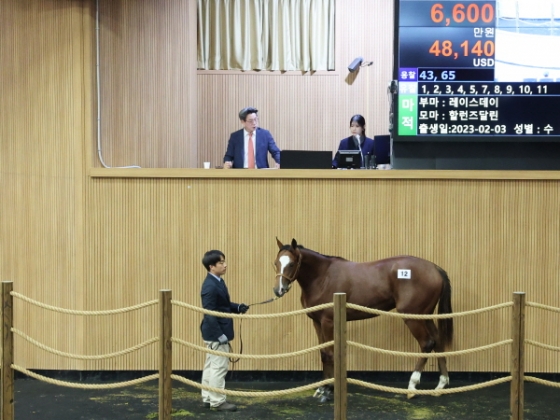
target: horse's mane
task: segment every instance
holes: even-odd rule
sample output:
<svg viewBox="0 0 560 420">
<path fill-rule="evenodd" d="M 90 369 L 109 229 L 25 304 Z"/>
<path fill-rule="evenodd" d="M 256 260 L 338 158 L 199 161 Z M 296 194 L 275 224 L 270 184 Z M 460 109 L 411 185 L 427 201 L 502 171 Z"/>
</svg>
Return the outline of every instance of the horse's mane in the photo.
<svg viewBox="0 0 560 420">
<path fill-rule="evenodd" d="M 338 256 L 333 256 L 322 254 L 316 251 L 309 249 L 305 248 L 303 245 L 299 244 L 297 246 L 298 249 L 304 249 L 311 252 L 315 253 L 326 258 L 333 259 L 347 260 L 345 258 Z M 283 247 L 279 250 L 289 250 L 291 247 L 291 245 L 287 244 L 288 245 L 283 245 Z"/>
</svg>

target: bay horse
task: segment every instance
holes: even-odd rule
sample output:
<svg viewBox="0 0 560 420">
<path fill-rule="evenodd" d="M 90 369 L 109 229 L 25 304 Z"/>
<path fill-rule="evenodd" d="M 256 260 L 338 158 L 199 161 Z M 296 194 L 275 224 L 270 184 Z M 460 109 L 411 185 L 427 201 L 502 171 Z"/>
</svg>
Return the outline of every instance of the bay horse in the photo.
<svg viewBox="0 0 560 420">
<path fill-rule="evenodd" d="M 386 311 L 396 309 L 399 313 L 418 314 L 433 314 L 437 304 L 439 314 L 452 314 L 450 280 L 445 271 L 432 262 L 412 256 L 398 256 L 371 262 L 356 263 L 339 257 L 326 256 L 297 244 L 295 239 L 288 245 L 284 245 L 276 238 L 279 249 L 275 262 L 276 280 L 273 290 L 277 298 L 281 297 L 289 291 L 296 279 L 301 287 L 301 304 L 305 309 L 333 301 L 333 293 L 346 293 L 347 302 L 366 307 Z M 453 333 L 453 318 L 438 319 L 438 328 L 432 320 L 405 319 L 405 323 L 417 341 L 422 353 L 442 352 L 452 343 Z M 306 314 L 312 319 L 320 344 L 333 340 L 334 312 L 332 308 Z M 333 346 L 320 350 L 324 379 L 334 378 L 334 363 Z M 419 357 L 409 381 L 408 390 L 415 390 L 420 381 L 421 373 L 428 359 Z M 440 375 L 436 389 L 442 389 L 449 384 L 449 379 L 445 357 L 437 358 Z M 347 320 L 351 321 L 376 317 L 376 315 L 352 309 L 347 309 Z M 321 403 L 332 399 L 333 385 L 319 387 L 314 396 L 320 397 Z M 412 399 L 414 393 L 407 396 Z"/>
</svg>

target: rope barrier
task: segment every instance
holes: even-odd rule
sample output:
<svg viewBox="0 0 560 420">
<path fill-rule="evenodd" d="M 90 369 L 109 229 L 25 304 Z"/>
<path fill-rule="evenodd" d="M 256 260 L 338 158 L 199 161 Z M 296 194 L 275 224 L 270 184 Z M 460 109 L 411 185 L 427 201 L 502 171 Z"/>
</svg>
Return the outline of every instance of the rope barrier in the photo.
<svg viewBox="0 0 560 420">
<path fill-rule="evenodd" d="M 109 384 L 82 384 L 58 380 L 47 377 L 33 372 L 12 363 L 11 368 L 35 379 L 55 385 L 80 389 L 112 389 L 135 385 L 159 378 L 159 374 L 154 374 L 133 380 Z"/>
<path fill-rule="evenodd" d="M 209 315 L 225 318 L 261 319 L 267 319 L 284 317 L 310 313 L 313 312 L 334 307 L 334 303 L 327 303 L 304 309 L 275 314 L 250 315 L 244 314 L 237 314 L 220 312 L 208 310 L 176 300 L 171 300 L 171 304 L 181 307 L 193 310 L 193 311 Z"/>
<path fill-rule="evenodd" d="M 531 302 L 526 302 L 526 306 L 538 308 L 550 311 L 560 313 L 560 308 L 550 306 L 542 304 Z"/>
<path fill-rule="evenodd" d="M 531 376 L 525 376 L 524 379 L 528 382 L 532 382 L 547 386 L 558 388 L 560 388 L 560 383 L 546 380 L 538 378 Z"/>
<path fill-rule="evenodd" d="M 435 390 L 411 390 L 400 388 L 388 387 L 350 378 L 346 379 L 348 383 L 380 391 L 402 394 L 427 395 L 431 395 L 438 396 L 476 390 L 492 386 L 511 381 L 512 377 L 508 376 L 498 379 L 492 380 L 478 384 L 460 387 Z"/>
<path fill-rule="evenodd" d="M 560 352 L 560 347 L 553 346 L 538 342 L 531 340 L 525 340 L 525 343 L 531 345 L 545 349 L 553 351 Z"/>
<path fill-rule="evenodd" d="M 447 352 L 433 353 L 415 353 L 403 352 L 381 349 L 369 346 L 359 343 L 347 340 L 347 345 L 378 353 L 396 356 L 415 358 L 433 358 L 450 357 L 468 354 L 487 350 L 512 343 L 513 339 L 508 339 L 502 341 L 479 347 L 464 350 Z"/>
<path fill-rule="evenodd" d="M 477 314 L 510 307 L 514 306 L 512 302 L 506 302 L 501 304 L 475 310 L 462 312 L 458 312 L 450 314 L 439 314 L 425 315 L 390 312 L 381 310 L 373 309 L 350 303 L 346 304 L 347 308 L 353 309 L 372 314 L 379 315 L 387 315 L 387 316 L 405 319 L 444 319 L 460 317 Z"/>
<path fill-rule="evenodd" d="M 61 308 L 45 304 L 32 299 L 13 291 L 9 293 L 13 296 L 36 306 L 56 312 L 68 314 L 90 316 L 109 315 L 120 314 L 136 310 L 157 304 L 159 300 L 154 300 L 139 304 L 134 306 L 123 308 L 111 310 L 97 311 L 89 311 L 73 310 Z"/>
<path fill-rule="evenodd" d="M 412 390 L 385 386 L 349 378 L 346 383 L 386 392 L 413 395 L 445 395 L 476 390 L 511 381 L 512 375 L 501 378 L 467 386 L 434 390 Z M 171 378 L 192 387 L 234 396 L 251 397 L 268 397 L 281 396 L 298 393 L 334 383 L 333 378 L 290 389 L 273 391 L 240 391 L 223 389 L 206 386 L 177 375 L 172 374 Z M 438 353 L 412 353 L 381 349 L 348 340 L 346 345 L 361 349 L 388 355 L 415 358 L 431 358 L 452 357 L 474 353 L 513 344 L 512 338 L 487 345 L 464 350 Z M 377 310 L 346 302 L 346 308 L 377 315 L 385 315 L 405 319 L 446 319 L 478 314 L 511 307 L 514 302 L 508 302 L 475 310 L 448 314 L 426 315 L 399 313 Z M 12 363 L 11 368 L 33 378 L 55 385 L 81 389 L 113 389 L 136 385 L 160 378 L 158 373 L 133 380 L 109 384 L 83 384 L 57 380 L 35 373 Z M 327 303 L 309 308 L 282 313 L 257 315 L 231 314 L 208 310 L 176 300 L 171 300 L 171 304 L 200 313 L 223 318 L 268 319 L 299 315 L 334 308 L 334 303 Z M 294 352 L 268 355 L 246 355 L 216 351 L 173 337 L 171 341 L 198 351 L 226 357 L 260 360 L 265 359 L 280 359 L 304 355 L 335 345 L 332 341 Z M 99 360 L 121 356 L 135 351 L 159 341 L 159 338 L 155 337 L 129 348 L 112 353 L 100 355 L 79 355 L 60 351 L 47 346 L 35 340 L 16 328 L 11 328 L 12 332 L 32 344 L 48 352 L 64 357 L 85 360 Z M 122 314 L 158 304 L 158 299 L 125 308 L 100 311 L 83 311 L 66 309 L 44 304 L 24 296 L 11 290 L 11 295 L 26 302 L 48 310 L 68 314 L 93 316 Z M 524 376 L 526 381 L 553 387 L 560 388 L 560 383 L 545 380 L 530 376 Z M 548 345 L 531 340 L 525 340 L 525 344 L 560 352 L 560 347 Z M 560 308 L 530 302 L 526 302 L 527 306 L 560 313 Z"/>
<path fill-rule="evenodd" d="M 202 390 L 202 389 L 226 395 L 235 396 L 248 397 L 252 396 L 259 397 L 267 397 L 288 395 L 313 389 L 322 386 L 334 383 L 334 379 L 328 379 L 303 386 L 277 391 L 261 391 L 255 392 L 230 390 L 206 386 L 204 386 L 197 382 L 190 380 L 178 375 L 171 375 L 171 378 L 185 384 Z"/>
<path fill-rule="evenodd" d="M 287 353 L 266 355 L 250 355 L 238 353 L 231 353 L 208 349 L 208 348 L 190 343 L 176 338 L 172 338 L 171 341 L 194 349 L 203 352 L 225 357 L 247 359 L 255 359 L 259 360 L 262 359 L 285 358 L 294 357 L 307 354 L 312 352 L 318 350 L 334 345 L 334 341 L 330 341 L 319 345 L 291 353 Z"/>
<path fill-rule="evenodd" d="M 69 358 L 81 360 L 99 360 L 107 358 L 111 358 L 127 354 L 154 343 L 159 341 L 159 338 L 155 337 L 137 345 L 117 352 L 107 354 L 97 355 L 81 355 L 69 353 L 62 352 L 47 346 L 33 339 L 22 332 L 15 328 L 12 328 L 11 331 L 15 334 L 21 337 L 25 340 L 46 351 L 59 356 Z"/>
</svg>

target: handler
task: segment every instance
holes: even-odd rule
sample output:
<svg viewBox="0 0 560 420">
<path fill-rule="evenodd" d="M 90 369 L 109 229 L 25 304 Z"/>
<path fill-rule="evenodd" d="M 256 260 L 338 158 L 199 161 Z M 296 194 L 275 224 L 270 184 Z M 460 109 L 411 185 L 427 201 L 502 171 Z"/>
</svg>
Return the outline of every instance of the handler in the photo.
<svg viewBox="0 0 560 420">
<path fill-rule="evenodd" d="M 221 276 L 226 273 L 227 267 L 224 254 L 218 250 L 210 250 L 203 255 L 202 263 L 208 272 L 201 289 L 202 307 L 207 310 L 229 313 L 245 313 L 250 307 L 245 304 L 239 304 L 231 302 L 228 290 Z M 213 316 L 204 314 L 201 329 L 203 339 L 208 349 L 230 353 L 229 341 L 234 339 L 233 319 Z M 202 385 L 216 388 L 225 389 L 225 377 L 228 371 L 229 357 L 220 356 L 207 353 L 202 376 Z M 226 395 L 202 389 L 202 395 L 203 405 L 208 408 L 212 407 L 219 411 L 237 411 L 236 405 L 226 402 Z"/>
</svg>

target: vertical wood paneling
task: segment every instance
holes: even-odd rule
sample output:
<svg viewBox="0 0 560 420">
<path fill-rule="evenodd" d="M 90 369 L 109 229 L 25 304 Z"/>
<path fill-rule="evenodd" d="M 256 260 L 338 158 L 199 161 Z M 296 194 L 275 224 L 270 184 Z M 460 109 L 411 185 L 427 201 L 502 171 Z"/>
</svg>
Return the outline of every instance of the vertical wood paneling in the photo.
<svg viewBox="0 0 560 420">
<path fill-rule="evenodd" d="M 100 288 L 91 295 L 90 306 L 100 308 L 127 305 L 153 298 L 156 289 L 172 287 L 175 299 L 199 305 L 199 289 L 206 272 L 199 261 L 206 250 L 217 248 L 225 252 L 229 267 L 226 278 L 233 300 L 249 303 L 259 302 L 271 297 L 274 278 L 271 263 L 276 254 L 275 235 L 286 243 L 294 236 L 302 245 L 329 255 L 339 255 L 355 261 L 368 261 L 401 254 L 412 254 L 434 261 L 448 272 L 452 283 L 454 311 L 466 311 L 509 301 L 514 290 L 526 290 L 529 300 L 559 306 L 558 295 L 546 290 L 557 269 L 557 262 L 547 266 L 532 261 L 552 260 L 559 250 L 555 238 L 558 233 L 558 224 L 547 225 L 560 200 L 553 181 L 299 180 L 95 179 L 90 192 L 100 206 L 89 215 L 88 225 L 92 228 L 88 233 L 90 270 Z M 314 345 L 316 341 L 311 323 L 304 316 L 278 320 L 245 321 L 243 325 L 244 351 L 257 354 L 271 352 L 270 343 L 284 351 L 292 351 Z M 455 349 L 475 347 L 509 338 L 510 310 L 457 319 Z M 417 351 L 417 345 L 401 320 L 382 318 L 349 324 L 349 339 L 384 348 Z M 508 371 L 509 351 L 505 348 L 478 355 L 450 359 L 451 371 Z M 411 370 L 415 361 L 374 355 L 353 349 L 349 354 L 349 370 Z M 312 354 L 300 359 L 240 362 L 239 369 L 291 370 L 320 368 L 318 355 Z M 176 308 L 175 333 L 184 339 L 198 343 L 200 315 Z M 298 289 L 297 285 L 287 296 L 271 304 L 253 307 L 251 313 L 269 313 L 293 310 L 300 308 Z M 175 365 L 181 369 L 199 369 L 202 357 L 187 348 L 175 351 Z M 535 327 L 534 340 L 550 342 L 541 323 L 552 315 L 536 312 L 528 318 L 528 331 Z M 531 360 L 529 368 L 536 371 L 556 369 L 554 357 Z M 100 334 L 104 329 L 119 328 L 120 324 L 108 319 L 96 322 Z M 101 290 L 112 290 L 115 299 L 109 302 Z M 436 362 L 429 362 L 428 369 L 436 370 Z M 146 320 L 151 330 L 157 320 Z M 129 328 L 137 322 L 131 318 L 125 328 Z M 91 348 L 106 344 L 94 342 L 92 336 Z"/>
<path fill-rule="evenodd" d="M 113 167 L 135 165 L 143 167 L 196 167 L 197 144 L 196 137 L 197 116 L 196 59 L 196 1 L 161 0 L 156 2 L 148 0 L 122 1 L 100 0 L 100 59 L 102 150 L 105 163 Z M 95 158 L 94 166 L 101 166 L 99 160 Z"/>
<path fill-rule="evenodd" d="M 83 144 L 80 140 L 83 136 L 84 118 L 83 98 L 84 94 L 83 17 L 81 1 L 66 1 L 62 7 L 59 1 L 24 1 L 2 1 L 0 15 L 0 97 L 0 176 L 2 195 L 0 207 L 1 248 L 0 261 L 2 280 L 14 280 L 14 290 L 33 298 L 64 307 L 81 307 L 83 297 L 81 233 L 83 229 Z M 81 351 L 81 339 L 74 332 L 84 330 L 79 319 L 53 314 L 18 302 L 16 306 L 15 317 L 18 327 L 32 337 L 48 345 L 66 351 Z M 32 348 L 17 337 L 17 362 L 24 360 L 29 367 L 43 366 L 76 368 L 80 363 L 64 361 Z M 63 328 L 49 329 L 60 324 Z"/>
</svg>

